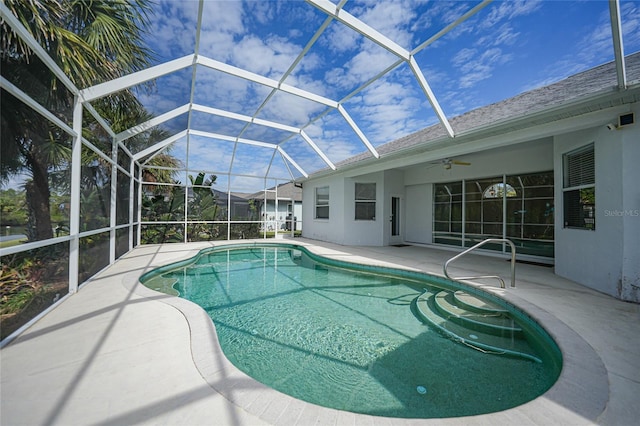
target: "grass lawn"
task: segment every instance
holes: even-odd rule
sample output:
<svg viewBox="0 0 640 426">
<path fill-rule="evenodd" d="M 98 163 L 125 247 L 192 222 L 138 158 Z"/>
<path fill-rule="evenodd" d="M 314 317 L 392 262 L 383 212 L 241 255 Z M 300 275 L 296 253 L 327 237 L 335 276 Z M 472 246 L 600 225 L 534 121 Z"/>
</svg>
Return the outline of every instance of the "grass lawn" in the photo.
<svg viewBox="0 0 640 426">
<path fill-rule="evenodd" d="M 21 244 L 22 244 L 28 241 L 27 240 L 26 238 L 22 239 L 19 239 L 7 241 L 0 242 L 0 248 L 5 248 Z"/>
</svg>

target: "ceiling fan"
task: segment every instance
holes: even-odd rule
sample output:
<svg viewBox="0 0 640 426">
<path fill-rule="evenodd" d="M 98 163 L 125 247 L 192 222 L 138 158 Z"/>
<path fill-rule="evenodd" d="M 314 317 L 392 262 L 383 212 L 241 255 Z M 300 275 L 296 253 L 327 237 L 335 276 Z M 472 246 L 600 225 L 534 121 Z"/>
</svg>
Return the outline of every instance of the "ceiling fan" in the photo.
<svg viewBox="0 0 640 426">
<path fill-rule="evenodd" d="M 453 165 L 460 165 L 467 166 L 471 165 L 471 163 L 463 161 L 455 160 L 453 160 L 449 158 L 446 158 L 439 161 L 432 163 L 433 164 L 442 164 L 445 169 L 447 170 L 451 169 Z"/>
</svg>

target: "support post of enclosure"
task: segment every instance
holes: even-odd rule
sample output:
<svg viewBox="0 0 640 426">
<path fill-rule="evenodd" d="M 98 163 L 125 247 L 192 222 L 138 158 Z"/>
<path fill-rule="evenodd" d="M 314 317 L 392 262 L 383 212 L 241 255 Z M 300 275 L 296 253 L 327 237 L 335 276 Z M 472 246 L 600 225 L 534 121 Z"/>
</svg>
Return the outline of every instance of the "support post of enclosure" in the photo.
<svg viewBox="0 0 640 426">
<path fill-rule="evenodd" d="M 82 148 L 82 120 L 83 108 L 79 96 L 75 96 L 74 100 L 73 119 L 73 129 L 75 133 L 72 145 L 71 170 L 70 213 L 70 223 L 69 227 L 70 235 L 69 262 L 69 294 L 77 293 L 79 281 L 79 243 L 80 221 L 80 188 L 82 160 L 81 158 Z"/>
<path fill-rule="evenodd" d="M 116 232 L 117 220 L 117 205 L 118 201 L 117 197 L 118 179 L 118 144 L 116 138 L 112 138 L 112 153 L 111 157 L 113 161 L 111 168 L 110 208 L 110 219 L 109 242 L 109 264 L 115 263 L 116 239 L 117 230 Z"/>
</svg>

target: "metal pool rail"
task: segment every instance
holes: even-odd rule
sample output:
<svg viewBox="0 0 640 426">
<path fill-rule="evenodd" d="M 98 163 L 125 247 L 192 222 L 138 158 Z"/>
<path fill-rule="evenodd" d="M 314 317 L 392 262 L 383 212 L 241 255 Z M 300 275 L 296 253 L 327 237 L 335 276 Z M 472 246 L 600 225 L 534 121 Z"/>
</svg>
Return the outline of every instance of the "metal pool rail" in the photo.
<svg viewBox="0 0 640 426">
<path fill-rule="evenodd" d="M 501 284 L 501 288 L 505 288 L 505 282 L 500 276 L 494 275 L 481 276 L 463 277 L 452 278 L 447 271 L 448 265 L 455 260 L 476 249 L 490 242 L 505 242 L 509 244 L 511 248 L 511 287 L 515 288 L 515 271 L 516 249 L 514 243 L 507 239 L 490 238 L 484 240 L 468 249 L 460 253 L 446 261 L 443 268 L 445 276 L 452 280 L 471 280 L 487 278 L 495 278 L 499 280 Z"/>
</svg>

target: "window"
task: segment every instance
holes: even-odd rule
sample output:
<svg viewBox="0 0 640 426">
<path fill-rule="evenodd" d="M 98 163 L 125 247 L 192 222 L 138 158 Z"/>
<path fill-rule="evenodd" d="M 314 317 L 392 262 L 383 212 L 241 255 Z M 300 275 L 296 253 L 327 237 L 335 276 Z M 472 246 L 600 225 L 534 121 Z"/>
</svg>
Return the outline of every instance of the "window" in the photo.
<svg viewBox="0 0 640 426">
<path fill-rule="evenodd" d="M 376 200 L 376 183 L 355 183 L 355 220 L 375 220 Z"/>
<path fill-rule="evenodd" d="M 595 169 L 594 146 L 595 145 L 591 144 L 587 146 L 563 155 L 564 169 L 563 196 L 564 208 L 564 227 L 595 230 Z"/>
<path fill-rule="evenodd" d="M 315 197 L 315 219 L 329 219 L 329 186 L 316 188 Z"/>
</svg>

